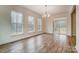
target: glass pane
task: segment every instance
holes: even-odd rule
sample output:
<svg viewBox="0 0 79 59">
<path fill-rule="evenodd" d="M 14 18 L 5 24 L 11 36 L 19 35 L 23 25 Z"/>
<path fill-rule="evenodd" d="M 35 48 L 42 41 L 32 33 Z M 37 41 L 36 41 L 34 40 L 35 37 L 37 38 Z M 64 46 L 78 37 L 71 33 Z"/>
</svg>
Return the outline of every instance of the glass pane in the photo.
<svg viewBox="0 0 79 59">
<path fill-rule="evenodd" d="M 17 32 L 22 32 L 22 24 L 18 23 L 17 24 Z"/>
<path fill-rule="evenodd" d="M 11 29 L 12 33 L 16 33 L 16 12 L 12 11 L 11 14 Z"/>
<path fill-rule="evenodd" d="M 22 19 L 23 17 L 21 13 L 17 13 L 17 23 L 22 23 Z"/>
<path fill-rule="evenodd" d="M 55 30 L 54 28 L 55 33 L 67 34 L 66 33 L 66 21 L 64 20 L 57 20 L 54 22 L 54 26 Z"/>
<path fill-rule="evenodd" d="M 17 32 L 22 32 L 22 28 L 23 30 L 22 26 L 22 22 L 23 18 L 22 20 L 23 17 L 21 13 L 17 13 Z"/>
<path fill-rule="evenodd" d="M 55 32 L 55 33 L 59 33 L 60 28 L 59 30 L 60 25 L 58 21 L 55 21 L 54 26 L 55 24 L 55 30 L 54 28 Z"/>
<path fill-rule="evenodd" d="M 61 20 L 60 23 L 60 33 L 65 34 L 66 34 L 66 22 L 63 20 Z"/>
<path fill-rule="evenodd" d="M 11 21 L 12 23 L 16 23 L 16 15 L 17 17 L 16 12 L 12 11 L 11 14 Z"/>
<path fill-rule="evenodd" d="M 16 33 L 16 23 L 12 23 L 12 24 L 11 28 L 13 33 Z"/>
<path fill-rule="evenodd" d="M 42 20 L 40 16 L 38 19 L 38 31 L 41 31 L 42 29 Z"/>
<path fill-rule="evenodd" d="M 30 23 L 29 26 L 29 31 L 33 31 L 34 27 L 33 24 Z"/>
<path fill-rule="evenodd" d="M 29 15 L 28 25 L 29 31 L 34 31 L 34 17 L 30 16 Z"/>
</svg>

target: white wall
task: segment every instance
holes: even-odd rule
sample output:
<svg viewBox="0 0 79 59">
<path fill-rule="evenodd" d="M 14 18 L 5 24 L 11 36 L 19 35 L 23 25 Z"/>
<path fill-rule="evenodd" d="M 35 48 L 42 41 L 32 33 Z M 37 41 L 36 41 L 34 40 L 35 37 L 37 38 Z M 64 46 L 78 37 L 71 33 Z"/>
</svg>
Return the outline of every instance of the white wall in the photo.
<svg viewBox="0 0 79 59">
<path fill-rule="evenodd" d="M 79 6 L 77 4 L 76 9 L 76 48 L 79 53 Z"/>
</svg>

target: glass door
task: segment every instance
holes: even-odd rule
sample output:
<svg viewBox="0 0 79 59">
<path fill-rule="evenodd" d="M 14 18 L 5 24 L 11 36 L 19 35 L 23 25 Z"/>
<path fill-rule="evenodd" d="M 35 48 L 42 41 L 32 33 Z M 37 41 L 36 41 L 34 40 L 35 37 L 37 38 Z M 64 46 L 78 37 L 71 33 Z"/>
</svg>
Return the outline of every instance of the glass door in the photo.
<svg viewBox="0 0 79 59">
<path fill-rule="evenodd" d="M 67 32 L 67 25 L 66 27 L 67 24 L 66 19 L 57 19 L 59 20 L 54 20 L 54 33 L 57 34 L 66 34 Z"/>
</svg>

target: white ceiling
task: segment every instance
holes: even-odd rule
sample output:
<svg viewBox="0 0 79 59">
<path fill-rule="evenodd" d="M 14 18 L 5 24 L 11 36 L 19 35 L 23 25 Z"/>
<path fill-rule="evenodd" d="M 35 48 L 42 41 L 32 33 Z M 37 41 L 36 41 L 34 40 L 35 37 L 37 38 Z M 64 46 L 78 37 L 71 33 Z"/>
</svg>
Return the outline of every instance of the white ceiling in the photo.
<svg viewBox="0 0 79 59">
<path fill-rule="evenodd" d="M 25 7 L 29 9 L 42 15 L 45 14 L 46 9 L 48 13 L 48 14 L 53 15 L 65 12 L 68 12 L 71 6 L 72 5 L 47 5 L 47 10 L 45 6 L 46 5 L 23 5 L 23 7 Z"/>
</svg>

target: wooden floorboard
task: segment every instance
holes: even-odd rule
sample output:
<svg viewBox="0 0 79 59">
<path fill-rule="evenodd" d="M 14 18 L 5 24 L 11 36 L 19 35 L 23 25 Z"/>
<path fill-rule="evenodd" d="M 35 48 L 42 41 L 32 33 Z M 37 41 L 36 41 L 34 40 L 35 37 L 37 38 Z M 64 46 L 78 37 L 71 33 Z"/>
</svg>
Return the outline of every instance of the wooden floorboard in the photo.
<svg viewBox="0 0 79 59">
<path fill-rule="evenodd" d="M 73 38 L 69 38 L 69 37 L 65 35 L 61 35 L 55 34 L 54 35 L 50 34 L 41 34 L 43 35 L 33 36 L 35 37 L 26 38 L 22 40 L 11 43 L 10 43 L 3 45 L 0 46 L 0 53 L 76 53 L 77 52 L 75 48 L 71 46 L 68 40 Z"/>
</svg>

